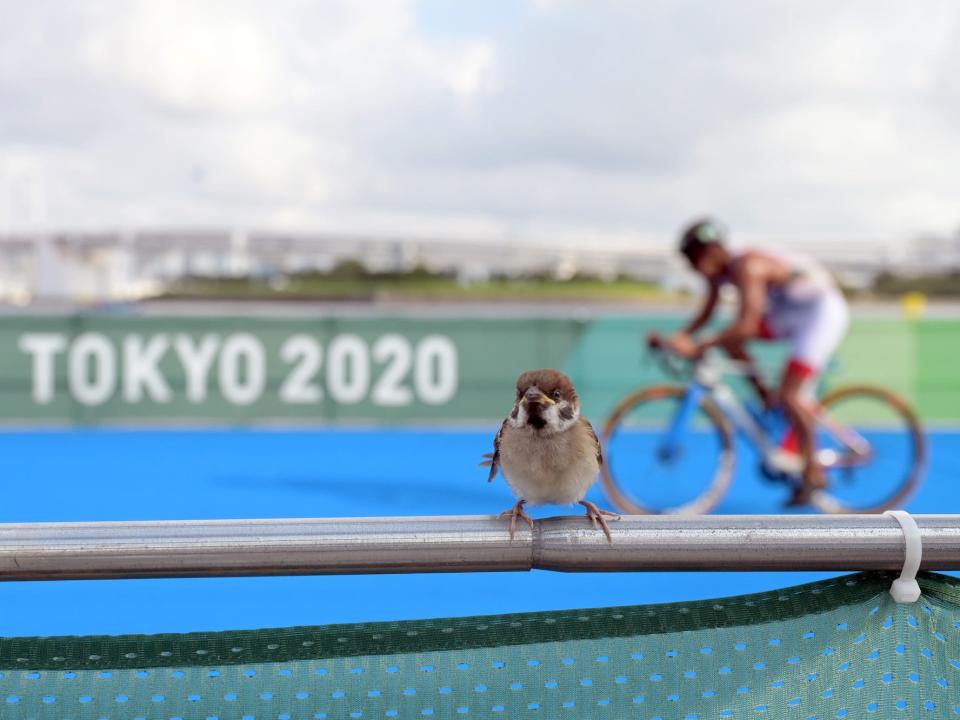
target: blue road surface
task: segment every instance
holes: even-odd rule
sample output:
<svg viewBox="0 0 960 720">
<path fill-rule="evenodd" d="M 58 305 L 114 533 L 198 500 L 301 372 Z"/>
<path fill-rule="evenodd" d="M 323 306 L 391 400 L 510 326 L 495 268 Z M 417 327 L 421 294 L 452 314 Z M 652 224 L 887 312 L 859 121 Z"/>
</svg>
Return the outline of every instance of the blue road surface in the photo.
<svg viewBox="0 0 960 720">
<path fill-rule="evenodd" d="M 1 522 L 454 514 L 489 514 L 505 509 L 514 502 L 502 478 L 488 485 L 485 469 L 476 467 L 481 454 L 490 448 L 494 426 L 480 430 L 296 430 L 145 431 L 85 430 L 0 433 L 0 449 L 4 462 Z M 539 571 L 523 573 L 189 579 L 0 583 L 0 636 L 178 632 L 354 622 L 679 601 L 759 591 L 824 578 L 825 573 L 702 573 L 566 574 Z M 930 434 L 930 462 L 926 479 L 907 509 L 917 513 L 960 512 L 960 434 L 943 431 Z M 749 457 L 744 456 L 731 491 L 717 511 L 723 513 L 779 513 L 786 490 L 761 482 Z M 537 517 L 583 511 L 549 507 L 532 509 Z M 589 498 L 606 505 L 597 486 Z"/>
</svg>

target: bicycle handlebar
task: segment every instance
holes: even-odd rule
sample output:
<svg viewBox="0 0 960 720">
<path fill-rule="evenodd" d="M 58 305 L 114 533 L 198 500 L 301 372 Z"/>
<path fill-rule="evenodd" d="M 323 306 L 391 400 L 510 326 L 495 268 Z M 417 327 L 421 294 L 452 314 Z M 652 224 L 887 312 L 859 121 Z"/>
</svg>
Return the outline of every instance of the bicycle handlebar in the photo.
<svg viewBox="0 0 960 720">
<path fill-rule="evenodd" d="M 661 343 L 651 339 L 648 343 L 648 350 L 647 357 L 653 360 L 665 374 L 677 378 L 684 378 L 692 374 L 693 368 L 693 362 L 687 359 L 681 357 L 671 352 Z"/>
<path fill-rule="evenodd" d="M 727 375 L 748 376 L 755 372 L 755 368 L 751 363 L 727 358 L 718 350 L 709 350 L 700 357 L 694 360 L 684 358 L 672 352 L 662 343 L 658 337 L 652 337 L 648 339 L 648 356 L 652 358 L 666 374 L 679 378 L 685 378 L 696 374 L 699 369 L 707 367 L 716 374 Z"/>
</svg>

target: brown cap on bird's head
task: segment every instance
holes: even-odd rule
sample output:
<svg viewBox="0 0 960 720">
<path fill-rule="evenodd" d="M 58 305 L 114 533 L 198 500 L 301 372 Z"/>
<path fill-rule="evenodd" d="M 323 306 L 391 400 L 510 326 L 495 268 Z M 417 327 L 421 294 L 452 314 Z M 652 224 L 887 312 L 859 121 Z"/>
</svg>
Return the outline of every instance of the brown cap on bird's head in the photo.
<svg viewBox="0 0 960 720">
<path fill-rule="evenodd" d="M 518 398 L 523 397 L 530 388 L 536 387 L 546 396 L 554 401 L 565 400 L 572 403 L 576 403 L 578 399 L 572 383 L 566 375 L 555 369 L 542 369 L 528 370 L 520 375 L 517 381 L 517 390 Z"/>
</svg>

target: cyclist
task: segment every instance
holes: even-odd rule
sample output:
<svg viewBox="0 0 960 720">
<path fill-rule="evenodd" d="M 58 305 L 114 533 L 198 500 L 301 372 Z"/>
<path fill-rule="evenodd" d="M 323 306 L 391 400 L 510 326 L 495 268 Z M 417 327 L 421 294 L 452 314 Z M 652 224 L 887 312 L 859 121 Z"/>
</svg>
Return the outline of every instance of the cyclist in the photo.
<svg viewBox="0 0 960 720">
<path fill-rule="evenodd" d="M 785 252 L 755 249 L 734 250 L 729 245 L 722 225 L 710 219 L 701 219 L 688 226 L 681 236 L 679 249 L 695 270 L 707 280 L 708 289 L 703 307 L 685 328 L 663 341 L 653 334 L 650 339 L 652 343 L 660 342 L 673 352 L 693 360 L 711 347 L 721 348 L 736 359 L 752 363 L 744 345 L 748 340 L 786 339 L 791 345 L 791 352 L 776 395 L 768 391 L 755 371 L 751 373 L 751 380 L 767 407 L 780 404 L 792 425 L 784 439 L 781 456 L 798 458 L 797 468 L 802 481 L 789 501 L 791 505 L 806 504 L 812 491 L 826 486 L 823 470 L 815 460 L 814 419 L 815 404 L 812 393 L 816 378 L 845 335 L 848 325 L 848 310 L 846 302 L 827 271 L 813 259 Z M 718 303 L 721 289 L 726 284 L 739 290 L 739 308 L 735 318 L 728 326 L 712 336 L 696 338 L 695 334 L 709 321 Z"/>
</svg>

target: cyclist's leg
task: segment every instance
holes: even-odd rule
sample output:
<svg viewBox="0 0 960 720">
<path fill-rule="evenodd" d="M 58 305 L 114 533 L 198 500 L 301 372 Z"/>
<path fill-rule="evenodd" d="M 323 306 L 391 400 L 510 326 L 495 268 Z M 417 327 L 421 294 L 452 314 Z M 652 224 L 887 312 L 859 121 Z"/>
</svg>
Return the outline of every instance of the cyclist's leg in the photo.
<svg viewBox="0 0 960 720">
<path fill-rule="evenodd" d="M 811 306 L 809 314 L 801 318 L 792 334 L 792 353 L 784 373 L 780 389 L 780 399 L 790 420 L 795 437 L 797 448 L 804 460 L 803 484 L 794 498 L 794 502 L 803 502 L 812 490 L 822 487 L 826 484 L 822 468 L 814 461 L 816 448 L 814 431 L 816 402 L 813 393 L 816 379 L 845 335 L 849 321 L 846 303 L 840 293 L 829 293 Z"/>
<path fill-rule="evenodd" d="M 792 356 L 788 362 L 782 377 L 779 394 L 781 404 L 790 423 L 790 431 L 786 444 L 796 445 L 796 451 L 803 457 L 804 467 L 801 485 L 791 502 L 804 503 L 811 491 L 822 488 L 827 484 L 822 469 L 814 460 L 816 448 L 814 430 L 815 419 L 810 389 L 816 380 L 819 370 Z"/>
<path fill-rule="evenodd" d="M 767 387 L 752 357 L 747 350 L 743 342 L 726 344 L 723 349 L 732 359 L 748 364 L 750 368 L 747 377 L 764 406 L 769 408 L 776 404 L 776 394 Z M 756 340 L 775 340 L 779 337 L 774 333 L 766 318 L 763 318 Z"/>
<path fill-rule="evenodd" d="M 764 406 L 768 408 L 774 406 L 776 399 L 776 394 L 769 389 L 756 368 L 752 357 L 747 351 L 742 342 L 734 345 L 729 345 L 724 348 L 732 359 L 748 364 L 750 368 L 747 375 L 748 380 L 760 399 Z"/>
</svg>

